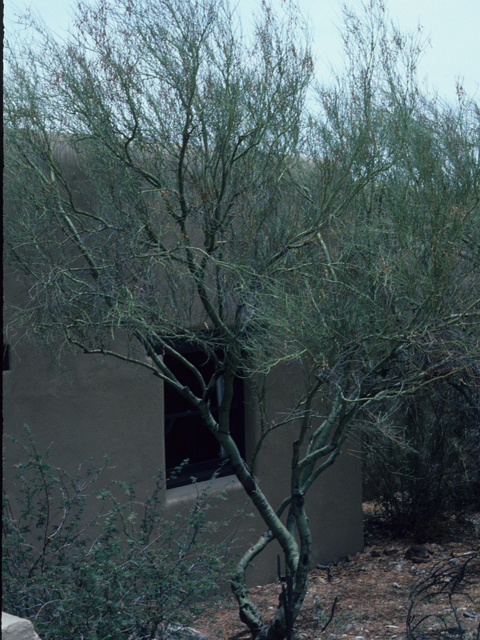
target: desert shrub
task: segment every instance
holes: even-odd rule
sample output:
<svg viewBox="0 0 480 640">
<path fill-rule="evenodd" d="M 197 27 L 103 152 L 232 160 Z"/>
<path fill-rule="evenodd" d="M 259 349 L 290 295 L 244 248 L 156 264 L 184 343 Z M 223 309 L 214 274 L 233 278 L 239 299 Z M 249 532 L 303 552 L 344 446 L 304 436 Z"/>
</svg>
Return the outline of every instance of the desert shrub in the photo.
<svg viewBox="0 0 480 640">
<path fill-rule="evenodd" d="M 363 440 L 364 454 L 363 472 L 365 493 L 368 498 L 374 500 L 386 516 L 389 525 L 397 535 L 413 534 L 420 542 L 435 534 L 449 515 L 464 516 L 468 511 L 480 508 L 480 396 L 477 378 L 472 375 L 438 383 L 406 400 L 401 408 L 378 428 L 367 429 Z"/>
<path fill-rule="evenodd" d="M 40 454 L 29 432 L 29 445 L 24 447 L 25 461 L 17 465 L 15 499 L 8 496 L 8 486 L 3 493 L 3 560 L 2 565 L 3 595 L 2 610 L 30 619 L 43 640 L 81 639 L 102 640 L 117 638 L 153 638 L 160 627 L 175 624 L 188 624 L 202 598 L 212 593 L 225 575 L 231 547 L 229 538 L 220 544 L 210 545 L 208 535 L 223 525 L 207 520 L 213 497 L 210 491 L 199 491 L 197 499 L 187 515 L 168 520 L 162 515 L 161 499 L 162 479 L 160 473 L 155 479 L 152 492 L 141 502 L 135 497 L 134 482 L 112 481 L 107 488 L 96 489 L 107 463 L 100 469 L 80 467 L 75 477 L 49 463 L 49 450 Z"/>
<path fill-rule="evenodd" d="M 423 577 L 412 589 L 409 598 L 406 622 L 407 640 L 441 640 L 448 637 L 475 638 L 480 638 L 480 626 L 477 615 L 475 602 L 472 597 L 475 585 L 480 581 L 480 552 L 470 552 L 459 556 L 447 562 L 438 562 L 430 570 L 427 576 Z"/>
</svg>

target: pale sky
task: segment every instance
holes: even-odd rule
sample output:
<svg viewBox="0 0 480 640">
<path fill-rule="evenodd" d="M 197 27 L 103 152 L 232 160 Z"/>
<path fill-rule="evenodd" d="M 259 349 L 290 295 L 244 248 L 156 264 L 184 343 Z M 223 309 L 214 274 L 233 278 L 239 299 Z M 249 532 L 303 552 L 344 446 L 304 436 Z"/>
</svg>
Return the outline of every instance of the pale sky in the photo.
<svg viewBox="0 0 480 640">
<path fill-rule="evenodd" d="M 458 79 L 469 96 L 480 101 L 480 0 L 384 0 L 390 17 L 402 29 L 415 30 L 420 24 L 431 44 L 426 50 L 419 68 L 419 80 L 427 79 L 429 88 L 435 88 L 441 97 L 451 101 L 455 100 L 455 84 Z M 342 44 L 338 29 L 342 24 L 342 0 L 298 0 L 302 12 L 308 19 L 314 38 L 314 54 L 317 59 L 317 73 L 320 78 L 328 79 L 330 65 L 337 66 L 341 64 Z M 31 6 L 51 29 L 60 34 L 68 28 L 75 0 L 5 0 L 4 18 L 7 37 L 19 27 L 15 25 L 15 13 Z M 238 0 L 239 10 L 246 27 L 251 20 L 252 13 L 261 0 Z M 355 4 L 354 0 L 347 0 L 350 7 Z M 282 0 L 274 0 L 273 4 L 279 4 Z"/>
</svg>

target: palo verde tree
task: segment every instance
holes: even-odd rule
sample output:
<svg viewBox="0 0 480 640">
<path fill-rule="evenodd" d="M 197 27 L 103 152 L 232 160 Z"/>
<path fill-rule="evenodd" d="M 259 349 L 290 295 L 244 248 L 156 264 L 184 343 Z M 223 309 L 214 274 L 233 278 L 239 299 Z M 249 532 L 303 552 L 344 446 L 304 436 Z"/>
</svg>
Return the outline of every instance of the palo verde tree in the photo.
<svg viewBox="0 0 480 640">
<path fill-rule="evenodd" d="M 395 402 L 433 380 L 460 374 L 478 358 L 478 177 L 478 113 L 465 98 L 456 109 L 441 108 L 421 97 L 415 82 L 415 64 L 422 48 L 387 25 L 381 3 L 371 0 L 361 17 L 345 12 L 346 68 L 330 88 L 317 88 L 318 103 L 307 109 L 306 95 L 314 75 L 306 31 L 290 4 L 281 19 L 265 4 L 251 41 L 242 38 L 226 3 L 207 0 L 102 1 L 92 8 L 79 4 L 74 33 L 62 44 L 36 23 L 36 39 L 7 49 L 5 91 L 5 137 L 6 263 L 26 279 L 24 300 L 10 324 L 59 352 L 66 347 L 112 357 L 146 368 L 199 410 L 204 425 L 224 449 L 239 480 L 268 528 L 241 560 L 231 582 L 243 619 L 257 639 L 280 640 L 290 635 L 307 590 L 312 546 L 304 496 L 324 469 L 333 464 L 352 428 L 366 419 L 381 424 L 384 414 L 395 412 Z M 270 622 L 265 622 L 246 591 L 245 574 L 249 562 L 275 539 L 284 553 L 288 592 Z M 280 504 L 271 504 L 255 478 L 255 459 L 271 433 L 286 423 L 293 429 L 290 491 Z M 229 428 L 234 379 L 246 378 L 255 392 L 262 419 L 261 435 L 250 459 L 244 461 Z M 303 393 L 280 422 L 268 416 L 268 374 L 280 361 L 301 364 Z M 209 379 L 181 354 L 178 339 L 192 343 L 215 364 Z M 163 354 L 183 365 L 196 380 L 195 390 L 166 366 Z M 210 399 L 219 382 L 224 390 L 218 416 L 212 412 Z"/>
</svg>

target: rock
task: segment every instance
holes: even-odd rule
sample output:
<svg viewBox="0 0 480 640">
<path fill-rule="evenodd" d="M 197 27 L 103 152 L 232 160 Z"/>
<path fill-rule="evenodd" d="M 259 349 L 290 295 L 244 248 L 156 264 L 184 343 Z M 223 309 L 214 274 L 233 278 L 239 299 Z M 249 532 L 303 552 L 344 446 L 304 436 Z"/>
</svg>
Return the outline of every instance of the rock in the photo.
<svg viewBox="0 0 480 640">
<path fill-rule="evenodd" d="M 387 556 L 391 556 L 397 554 L 399 550 L 397 548 L 392 547 L 385 549 L 383 552 L 383 554 Z"/>
<path fill-rule="evenodd" d="M 370 557 L 376 558 L 381 556 L 381 554 L 376 550 L 372 550 L 370 555 L 372 556 Z"/>
<path fill-rule="evenodd" d="M 427 558 L 422 558 L 413 556 L 411 559 L 412 562 L 416 564 L 419 564 L 428 562 L 429 559 Z"/>
<path fill-rule="evenodd" d="M 407 553 L 411 553 L 419 557 L 427 558 L 434 553 L 431 550 L 424 546 L 420 545 L 416 545 L 407 550 Z"/>
<path fill-rule="evenodd" d="M 1 628 L 1 634 L 2 640 L 40 640 L 34 629 L 32 622 L 28 620 L 3 612 L 2 611 Z"/>
<path fill-rule="evenodd" d="M 430 557 L 433 553 L 426 546 L 417 545 L 408 549 L 405 553 L 405 559 L 410 560 L 417 563 L 427 562 Z"/>
</svg>

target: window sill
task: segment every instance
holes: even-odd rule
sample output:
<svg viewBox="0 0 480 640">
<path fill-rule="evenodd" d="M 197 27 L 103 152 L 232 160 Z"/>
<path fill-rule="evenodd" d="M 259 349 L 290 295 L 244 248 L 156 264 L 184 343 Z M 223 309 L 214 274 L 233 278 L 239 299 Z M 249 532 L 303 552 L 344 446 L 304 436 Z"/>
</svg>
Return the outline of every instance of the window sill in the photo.
<svg viewBox="0 0 480 640">
<path fill-rule="evenodd" d="M 166 507 L 181 500 L 193 500 L 203 491 L 207 489 L 213 494 L 222 492 L 243 489 L 235 475 L 230 475 L 210 480 L 173 488 L 166 490 Z"/>
</svg>

